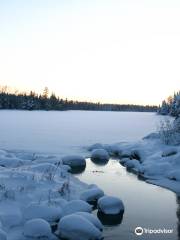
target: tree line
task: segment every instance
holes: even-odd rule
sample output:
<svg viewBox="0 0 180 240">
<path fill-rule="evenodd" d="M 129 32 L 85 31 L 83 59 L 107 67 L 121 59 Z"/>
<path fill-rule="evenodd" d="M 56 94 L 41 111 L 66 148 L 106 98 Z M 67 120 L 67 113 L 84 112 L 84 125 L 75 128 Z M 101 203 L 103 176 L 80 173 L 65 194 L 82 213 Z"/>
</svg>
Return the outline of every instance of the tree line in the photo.
<svg viewBox="0 0 180 240">
<path fill-rule="evenodd" d="M 160 114 L 164 115 L 168 115 L 178 118 L 176 117 L 180 117 L 180 91 L 177 92 L 173 94 L 175 95 L 170 96 L 165 100 L 163 100 L 161 105 L 158 111 Z"/>
<path fill-rule="evenodd" d="M 106 104 L 89 102 L 79 101 L 70 100 L 61 98 L 57 96 L 53 93 L 49 94 L 49 90 L 46 86 L 42 94 L 38 94 L 32 91 L 28 93 L 23 93 L 16 91 L 9 91 L 8 87 L 0 87 L 0 109 L 7 109 L 30 110 L 85 110 L 108 111 L 126 111 L 149 112 L 154 112 L 158 110 L 157 106 L 152 106 L 148 105 L 144 106 L 143 105 L 123 104 Z"/>
</svg>

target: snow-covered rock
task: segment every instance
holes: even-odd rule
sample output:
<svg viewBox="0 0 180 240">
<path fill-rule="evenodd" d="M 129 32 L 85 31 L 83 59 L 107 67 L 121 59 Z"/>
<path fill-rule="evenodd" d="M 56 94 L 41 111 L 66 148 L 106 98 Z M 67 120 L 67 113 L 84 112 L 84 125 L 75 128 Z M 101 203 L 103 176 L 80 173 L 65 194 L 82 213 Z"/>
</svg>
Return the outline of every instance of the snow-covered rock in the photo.
<svg viewBox="0 0 180 240">
<path fill-rule="evenodd" d="M 53 222 L 59 220 L 61 218 L 62 214 L 62 209 L 59 207 L 54 207 L 45 205 L 31 204 L 24 210 L 24 217 L 27 221 L 28 220 L 36 218 L 40 218 L 45 220 L 49 222 Z"/>
<path fill-rule="evenodd" d="M 10 168 L 15 168 L 20 166 L 23 165 L 23 161 L 22 160 L 15 157 L 13 158 L 6 157 L 2 157 L 1 159 L 0 157 L 0 166 L 8 167 L 8 168 L 12 167 Z"/>
<path fill-rule="evenodd" d="M 37 238 L 41 238 L 50 239 L 52 235 L 51 230 L 50 224 L 46 221 L 42 219 L 38 218 L 37 219 L 33 219 L 26 222 L 24 226 L 24 234 L 26 237 Z"/>
<path fill-rule="evenodd" d="M 39 164 L 32 165 L 31 168 L 33 171 L 42 172 L 55 172 L 57 170 L 57 166 L 53 165 L 55 164 L 49 163 L 37 163 Z"/>
<path fill-rule="evenodd" d="M 6 232 L 4 232 L 1 228 L 0 231 L 0 240 L 7 240 L 7 236 Z"/>
<path fill-rule="evenodd" d="M 122 149 L 121 151 L 121 147 L 117 144 L 111 144 L 113 145 L 109 145 L 104 147 L 108 152 L 110 155 L 117 156 L 121 155 Z"/>
<path fill-rule="evenodd" d="M 98 201 L 98 210 L 103 213 L 106 214 L 110 215 L 114 215 L 119 214 L 124 212 L 124 206 L 123 202 L 119 198 L 110 196 L 105 196 L 101 198 Z"/>
<path fill-rule="evenodd" d="M 84 212 L 76 212 L 78 213 L 74 213 L 83 217 L 89 221 L 97 228 L 101 231 L 103 230 L 103 226 L 99 219 L 97 217 L 90 213 Z"/>
<path fill-rule="evenodd" d="M 109 160 L 109 156 L 108 152 L 104 149 L 96 149 L 92 151 L 91 155 L 91 159 L 95 159 L 105 161 Z"/>
<path fill-rule="evenodd" d="M 20 209 L 17 205 L 17 204 L 12 201 L 6 200 L 0 204 L 0 221 L 2 222 L 3 226 L 7 226 L 5 227 L 9 228 L 20 225 L 22 222 L 22 214 Z"/>
<path fill-rule="evenodd" d="M 132 168 L 140 169 L 141 167 L 141 165 L 138 160 L 129 160 L 125 162 L 124 165 L 125 167 L 126 165 L 126 167 L 131 169 Z"/>
<path fill-rule="evenodd" d="M 123 165 L 125 165 L 126 162 L 131 160 L 128 158 L 120 158 L 119 162 Z"/>
<path fill-rule="evenodd" d="M 131 151 L 129 150 L 123 150 L 120 155 L 121 160 L 123 158 L 130 158 L 131 156 Z"/>
<path fill-rule="evenodd" d="M 151 140 L 155 140 L 160 138 L 160 134 L 156 132 L 154 132 L 149 134 L 142 139 L 147 140 L 145 139 L 149 140 L 147 139 Z"/>
<path fill-rule="evenodd" d="M 173 170 L 168 173 L 167 176 L 169 179 L 173 180 L 180 181 L 180 171 L 178 168 L 177 170 Z"/>
<path fill-rule="evenodd" d="M 102 239 L 102 235 L 101 231 L 97 228 L 95 226 L 92 222 L 80 215 L 76 214 L 72 214 L 64 217 L 61 219 L 58 225 L 58 229 L 60 237 L 64 238 L 68 240 L 98 240 Z"/>
<path fill-rule="evenodd" d="M 71 171 L 71 167 L 68 165 L 61 165 L 61 169 L 65 171 L 66 172 L 70 172 Z"/>
<path fill-rule="evenodd" d="M 174 148 L 171 148 L 164 150 L 162 154 L 162 157 L 167 157 L 177 154 L 177 150 Z"/>
<path fill-rule="evenodd" d="M 71 200 L 73 201 L 69 201 L 63 208 L 62 213 L 63 216 L 75 213 L 76 212 L 89 212 L 89 214 L 92 210 L 92 206 L 86 202 L 81 200 Z"/>
<path fill-rule="evenodd" d="M 60 208 L 62 210 L 64 207 L 68 202 L 68 201 L 62 198 L 58 198 L 60 197 L 53 199 L 51 199 L 51 202 L 52 206 L 57 207 L 55 208 Z M 47 204 L 48 206 L 48 202 L 47 200 Z"/>
<path fill-rule="evenodd" d="M 104 196 L 104 193 L 100 188 L 96 187 L 98 188 L 94 187 L 96 188 L 92 188 L 85 191 L 80 195 L 80 199 L 85 201 L 87 202 L 91 202 L 96 201 L 103 196 Z"/>
<path fill-rule="evenodd" d="M 137 150 L 132 150 L 131 153 L 130 157 L 131 159 L 135 159 L 139 161 L 141 161 L 141 155 L 139 151 Z"/>
<path fill-rule="evenodd" d="M 68 165 L 71 167 L 74 167 L 85 166 L 86 164 L 85 158 L 81 157 L 83 156 L 70 155 L 72 156 L 66 156 L 62 158 L 62 160 L 63 164 Z"/>
<path fill-rule="evenodd" d="M 95 184 L 89 184 L 88 187 L 88 189 L 98 188 L 99 187 Z"/>
</svg>

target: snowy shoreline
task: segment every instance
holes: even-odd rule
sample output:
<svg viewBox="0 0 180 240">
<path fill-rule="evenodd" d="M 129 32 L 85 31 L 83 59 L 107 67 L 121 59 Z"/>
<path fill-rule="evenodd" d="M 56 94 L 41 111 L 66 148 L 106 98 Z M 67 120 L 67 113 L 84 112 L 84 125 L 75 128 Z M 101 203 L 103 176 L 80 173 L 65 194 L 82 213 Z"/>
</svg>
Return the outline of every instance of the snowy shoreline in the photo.
<svg viewBox="0 0 180 240">
<path fill-rule="evenodd" d="M 111 157 L 116 157 L 121 164 L 127 168 L 127 171 L 131 171 L 146 182 L 152 184 L 168 189 L 174 192 L 179 196 L 180 194 L 180 172 L 179 168 L 180 164 L 180 146 L 170 145 L 165 145 L 161 140 L 155 132 L 142 139 L 141 141 L 128 143 L 120 143 L 111 145 L 105 144 L 106 145 L 98 144 L 94 144 L 87 149 L 92 150 L 98 147 L 103 149 L 107 151 Z"/>
<path fill-rule="evenodd" d="M 95 185 L 89 185 L 82 182 L 72 175 L 69 171 L 71 167 L 78 165 L 85 168 L 85 158 L 82 156 L 70 156 L 62 157 L 57 155 L 37 154 L 0 150 L 0 237 L 4 240 L 19 240 L 34 239 L 33 237 L 47 237 L 43 239 L 58 239 L 58 226 L 61 230 L 60 233 L 68 237 L 66 229 L 71 232 L 72 225 L 68 225 L 69 219 L 72 214 L 72 221 L 80 221 L 81 223 L 82 218 L 87 220 L 86 230 L 92 227 L 92 231 L 85 233 L 93 239 L 101 239 L 102 235 L 102 226 L 97 218 L 92 215 L 92 207 L 88 204 L 88 200 L 100 199 L 104 196 L 104 192 Z M 178 170 L 180 162 L 180 146 L 169 146 L 162 144 L 156 133 L 149 136 L 140 141 L 136 142 L 112 144 L 102 144 L 98 143 L 82 149 L 82 153 L 86 152 L 86 156 L 91 157 L 99 161 L 108 160 L 108 157 L 115 157 L 124 166 L 129 170 L 143 178 L 148 183 L 157 185 L 168 189 L 180 196 L 180 170 Z M 113 200 L 116 207 L 117 211 L 121 211 L 121 207 L 117 208 L 118 204 L 122 205 L 119 200 Z M 35 229 L 38 223 L 42 233 L 46 232 L 46 236 L 43 235 Z M 114 208 L 109 199 L 106 203 L 108 207 Z M 52 234 L 50 226 L 56 229 L 56 234 Z M 64 220 L 57 225 L 60 218 Z M 78 212 L 86 212 L 82 214 L 78 215 Z M 30 226 L 32 232 L 28 231 Z M 76 239 L 71 236 L 69 239 Z M 108 208 L 107 212 L 111 212 Z M 66 216 L 68 217 L 66 222 Z"/>
<path fill-rule="evenodd" d="M 99 219 L 92 214 L 93 206 L 91 203 L 96 202 L 103 215 L 106 211 L 109 214 L 116 215 L 121 218 L 124 211 L 124 207 L 122 201 L 118 198 L 107 196 L 105 198 L 105 193 L 97 186 L 93 184 L 89 185 L 80 181 L 75 177 L 71 173 L 74 168 L 80 167 L 84 169 L 86 162 L 84 157 L 76 155 L 72 155 L 64 157 L 21 152 L 16 152 L 0 150 L 0 240 L 23 240 L 38 239 L 47 240 L 66 239 L 73 240 L 77 239 L 82 240 L 90 239 L 94 240 L 98 240 L 102 239 L 102 235 L 103 227 Z M 100 203 L 97 202 L 102 199 Z"/>
</svg>

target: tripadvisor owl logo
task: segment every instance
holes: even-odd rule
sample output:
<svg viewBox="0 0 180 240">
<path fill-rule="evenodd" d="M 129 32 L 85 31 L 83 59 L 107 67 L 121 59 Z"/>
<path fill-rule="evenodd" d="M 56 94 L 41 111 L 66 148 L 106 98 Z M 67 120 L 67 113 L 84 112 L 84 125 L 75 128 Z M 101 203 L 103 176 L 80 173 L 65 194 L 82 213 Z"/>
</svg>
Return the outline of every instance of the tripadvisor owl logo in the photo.
<svg viewBox="0 0 180 240">
<path fill-rule="evenodd" d="M 143 234 L 143 228 L 141 227 L 136 227 L 135 230 L 135 234 L 139 236 Z"/>
<path fill-rule="evenodd" d="M 134 232 L 135 232 L 136 235 L 140 236 L 144 234 L 171 234 L 173 233 L 173 229 L 160 228 L 156 229 L 155 227 L 155 229 L 145 228 L 140 227 L 136 227 Z"/>
</svg>

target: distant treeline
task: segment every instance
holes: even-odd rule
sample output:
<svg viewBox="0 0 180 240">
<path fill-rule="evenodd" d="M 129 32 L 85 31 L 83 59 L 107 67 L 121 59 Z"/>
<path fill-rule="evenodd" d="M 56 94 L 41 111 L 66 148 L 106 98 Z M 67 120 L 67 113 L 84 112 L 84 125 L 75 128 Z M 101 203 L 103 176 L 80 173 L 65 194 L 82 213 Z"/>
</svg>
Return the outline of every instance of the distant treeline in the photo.
<svg viewBox="0 0 180 240">
<path fill-rule="evenodd" d="M 175 93 L 173 94 L 175 95 L 169 96 L 165 101 L 164 99 L 158 111 L 160 114 L 165 115 L 169 115 L 175 117 L 180 117 L 180 91 Z"/>
<path fill-rule="evenodd" d="M 29 93 L 20 93 L 17 91 L 13 92 L 9 91 L 7 87 L 0 87 L 0 109 L 8 109 L 31 110 L 86 110 L 109 111 L 126 111 L 149 112 L 156 112 L 158 108 L 156 107 L 158 106 L 148 106 L 150 105 L 145 106 L 128 104 L 105 104 L 88 102 L 84 102 L 65 99 L 58 97 L 53 93 L 49 95 L 49 91 L 47 87 L 44 90 L 42 94 L 38 94 L 32 91 Z"/>
</svg>

